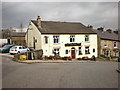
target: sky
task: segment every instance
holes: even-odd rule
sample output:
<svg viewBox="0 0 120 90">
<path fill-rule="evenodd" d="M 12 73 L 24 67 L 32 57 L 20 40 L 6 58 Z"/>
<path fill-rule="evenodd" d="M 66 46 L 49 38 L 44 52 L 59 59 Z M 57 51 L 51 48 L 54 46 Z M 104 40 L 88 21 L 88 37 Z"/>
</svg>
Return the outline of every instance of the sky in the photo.
<svg viewBox="0 0 120 90">
<path fill-rule="evenodd" d="M 40 16 L 42 21 L 53 21 L 70 22 L 79 22 L 87 26 L 88 25 L 92 25 L 95 29 L 99 27 L 104 27 L 105 29 L 109 29 L 116 30 L 118 27 L 118 2 L 2 2 L 2 28 L 9 28 L 11 27 L 16 28 L 20 28 L 20 24 L 22 23 L 24 28 L 26 29 L 28 26 L 29 21 L 32 20 L 37 19 L 37 16 Z"/>
</svg>

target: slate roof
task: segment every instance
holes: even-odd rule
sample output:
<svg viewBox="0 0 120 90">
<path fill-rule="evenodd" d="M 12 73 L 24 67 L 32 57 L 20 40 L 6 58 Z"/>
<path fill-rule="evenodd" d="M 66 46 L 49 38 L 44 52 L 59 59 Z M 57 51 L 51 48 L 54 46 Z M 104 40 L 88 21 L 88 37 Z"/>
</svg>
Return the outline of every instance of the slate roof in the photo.
<svg viewBox="0 0 120 90">
<path fill-rule="evenodd" d="M 87 28 L 87 27 L 80 23 L 76 22 L 62 22 L 48 21 L 41 21 L 41 27 L 43 28 L 38 28 L 37 23 L 37 21 L 35 20 L 31 20 L 34 24 L 39 30 L 42 34 L 96 34 L 96 33 L 92 31 L 93 30 Z"/>
<path fill-rule="evenodd" d="M 92 30 L 97 33 L 100 38 L 106 40 L 113 40 L 120 41 L 118 37 L 118 34 L 117 34 L 113 32 L 104 31 L 96 30 Z"/>
<path fill-rule="evenodd" d="M 25 37 L 25 32 L 12 32 L 11 35 L 13 37 Z"/>
</svg>

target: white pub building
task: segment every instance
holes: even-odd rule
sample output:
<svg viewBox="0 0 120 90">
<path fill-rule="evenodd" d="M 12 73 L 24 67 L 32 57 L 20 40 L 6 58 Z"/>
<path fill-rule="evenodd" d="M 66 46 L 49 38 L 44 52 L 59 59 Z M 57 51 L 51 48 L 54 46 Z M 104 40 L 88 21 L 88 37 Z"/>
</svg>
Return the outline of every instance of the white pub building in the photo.
<svg viewBox="0 0 120 90">
<path fill-rule="evenodd" d="M 28 29 L 26 33 L 26 42 L 28 47 L 33 48 L 36 50 L 38 50 L 42 49 L 43 51 L 43 55 L 45 56 L 49 56 L 60 55 L 58 56 L 63 57 L 70 56 L 72 59 L 86 57 L 90 58 L 94 55 L 96 58 L 98 53 L 97 48 L 98 48 L 97 41 L 97 35 L 96 33 L 91 30 L 93 29 L 88 28 L 82 24 L 77 22 L 66 22 L 48 21 L 41 21 L 40 16 L 38 16 L 37 20 L 31 20 L 28 26 Z"/>
</svg>

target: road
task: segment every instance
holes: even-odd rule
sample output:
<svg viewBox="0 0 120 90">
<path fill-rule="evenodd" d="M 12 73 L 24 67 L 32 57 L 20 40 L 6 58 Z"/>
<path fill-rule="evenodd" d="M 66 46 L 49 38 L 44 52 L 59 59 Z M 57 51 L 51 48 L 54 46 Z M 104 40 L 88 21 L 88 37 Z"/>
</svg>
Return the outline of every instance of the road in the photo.
<svg viewBox="0 0 120 90">
<path fill-rule="evenodd" d="M 77 63 L 40 63 L 28 64 L 15 62 L 11 60 L 12 59 L 5 56 L 3 56 L 2 63 L 2 84 L 3 88 L 117 88 L 118 86 L 118 72 L 116 72 L 116 70 L 118 67 L 118 63 L 116 62 L 105 62 L 103 61 L 99 62 L 95 62 Z"/>
</svg>

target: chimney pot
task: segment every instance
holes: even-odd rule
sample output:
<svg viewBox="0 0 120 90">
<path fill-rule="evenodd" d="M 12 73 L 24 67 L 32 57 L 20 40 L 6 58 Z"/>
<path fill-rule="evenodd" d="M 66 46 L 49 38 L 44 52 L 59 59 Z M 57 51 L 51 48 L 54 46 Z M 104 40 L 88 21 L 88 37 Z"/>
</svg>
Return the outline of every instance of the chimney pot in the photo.
<svg viewBox="0 0 120 90">
<path fill-rule="evenodd" d="M 41 27 L 41 19 L 39 15 L 37 18 L 37 23 L 38 27 Z"/>
<path fill-rule="evenodd" d="M 88 25 L 87 28 L 92 29 L 93 29 L 93 26 L 92 25 Z"/>
</svg>

